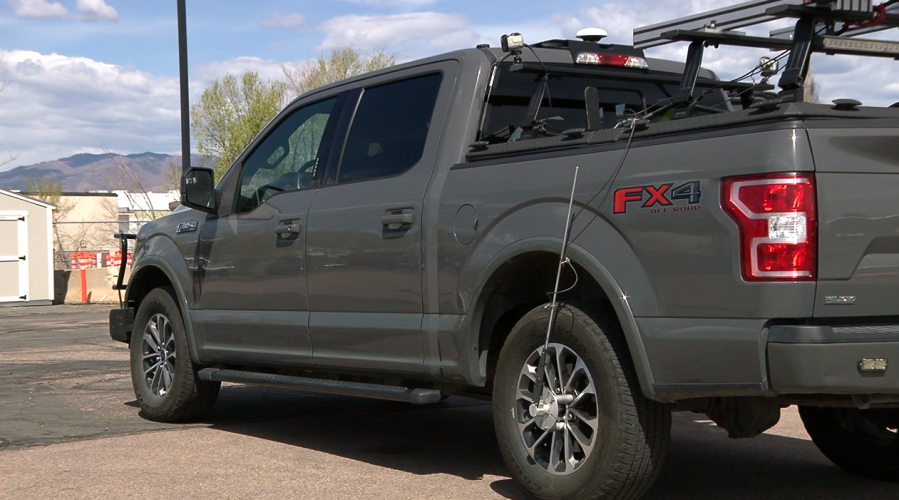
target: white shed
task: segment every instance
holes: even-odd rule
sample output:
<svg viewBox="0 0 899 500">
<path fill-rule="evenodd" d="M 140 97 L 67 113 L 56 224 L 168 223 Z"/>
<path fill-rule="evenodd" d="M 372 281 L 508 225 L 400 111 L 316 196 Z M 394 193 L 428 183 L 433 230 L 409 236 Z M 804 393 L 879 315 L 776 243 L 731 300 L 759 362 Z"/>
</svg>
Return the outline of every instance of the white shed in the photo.
<svg viewBox="0 0 899 500">
<path fill-rule="evenodd" d="M 0 189 L 0 306 L 9 305 L 51 305 L 54 295 L 53 264 L 52 215 L 53 206 L 17 193 Z"/>
</svg>

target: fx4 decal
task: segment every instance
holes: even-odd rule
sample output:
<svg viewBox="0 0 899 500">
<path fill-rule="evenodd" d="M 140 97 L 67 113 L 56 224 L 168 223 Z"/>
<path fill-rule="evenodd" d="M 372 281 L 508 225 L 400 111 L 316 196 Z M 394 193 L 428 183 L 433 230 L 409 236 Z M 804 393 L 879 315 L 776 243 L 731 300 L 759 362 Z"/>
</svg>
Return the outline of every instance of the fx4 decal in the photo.
<svg viewBox="0 0 899 500">
<path fill-rule="evenodd" d="M 617 189 L 614 194 L 614 214 L 622 214 L 627 212 L 629 203 L 641 202 L 640 208 L 650 208 L 652 213 L 658 213 L 699 210 L 699 206 L 701 196 L 700 181 L 690 181 L 673 188 L 674 183 L 669 183 L 656 186 L 652 185 L 630 187 Z M 675 201 L 686 200 L 686 205 L 675 205 Z"/>
</svg>

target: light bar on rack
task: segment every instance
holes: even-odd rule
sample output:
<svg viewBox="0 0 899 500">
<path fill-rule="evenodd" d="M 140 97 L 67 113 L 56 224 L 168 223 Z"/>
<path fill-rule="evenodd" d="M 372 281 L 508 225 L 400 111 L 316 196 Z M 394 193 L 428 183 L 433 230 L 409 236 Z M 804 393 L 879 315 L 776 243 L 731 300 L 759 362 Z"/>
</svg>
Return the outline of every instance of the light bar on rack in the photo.
<svg viewBox="0 0 899 500">
<path fill-rule="evenodd" d="M 854 55 L 866 55 L 889 56 L 899 58 L 899 42 L 891 41 L 851 38 L 847 38 L 832 36 L 824 36 L 820 38 L 823 52 L 831 51 L 835 53 Z"/>
</svg>

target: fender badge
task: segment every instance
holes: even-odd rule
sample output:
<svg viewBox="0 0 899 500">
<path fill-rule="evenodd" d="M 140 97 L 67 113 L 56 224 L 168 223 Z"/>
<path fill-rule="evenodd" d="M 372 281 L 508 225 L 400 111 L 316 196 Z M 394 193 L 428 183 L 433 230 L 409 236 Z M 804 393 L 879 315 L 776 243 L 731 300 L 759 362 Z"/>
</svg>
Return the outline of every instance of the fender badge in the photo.
<svg viewBox="0 0 899 500">
<path fill-rule="evenodd" d="M 187 232 L 192 232 L 197 230 L 198 224 L 195 220 L 190 222 L 182 223 L 178 224 L 176 231 L 176 234 Z"/>
</svg>

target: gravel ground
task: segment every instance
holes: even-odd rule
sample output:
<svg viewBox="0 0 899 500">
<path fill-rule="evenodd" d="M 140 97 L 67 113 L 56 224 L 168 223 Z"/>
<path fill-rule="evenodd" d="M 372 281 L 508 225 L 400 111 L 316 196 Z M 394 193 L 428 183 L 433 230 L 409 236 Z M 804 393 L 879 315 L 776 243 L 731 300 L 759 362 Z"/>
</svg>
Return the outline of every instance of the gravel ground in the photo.
<svg viewBox="0 0 899 500">
<path fill-rule="evenodd" d="M 54 306 L 45 308 L 0 308 L 0 499 L 210 498 L 399 499 L 411 498 L 522 499 L 527 497 L 508 474 L 495 443 L 490 403 L 458 397 L 428 407 L 237 385 L 225 385 L 214 409 L 204 422 L 187 425 L 162 425 L 141 418 L 129 383 L 127 346 L 109 340 L 107 329 L 108 306 Z M 810 442 L 794 409 L 785 410 L 780 424 L 758 439 L 734 441 L 702 415 L 676 414 L 667 465 L 647 500 L 765 499 L 808 500 L 844 499 L 889 500 L 899 499 L 899 485 L 855 479 L 829 463 Z"/>
</svg>

